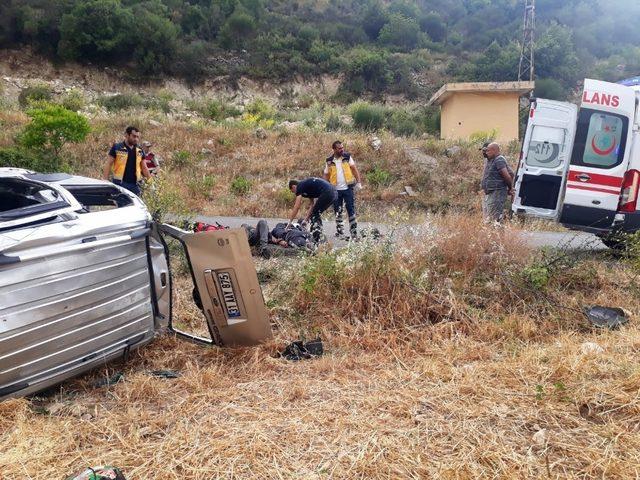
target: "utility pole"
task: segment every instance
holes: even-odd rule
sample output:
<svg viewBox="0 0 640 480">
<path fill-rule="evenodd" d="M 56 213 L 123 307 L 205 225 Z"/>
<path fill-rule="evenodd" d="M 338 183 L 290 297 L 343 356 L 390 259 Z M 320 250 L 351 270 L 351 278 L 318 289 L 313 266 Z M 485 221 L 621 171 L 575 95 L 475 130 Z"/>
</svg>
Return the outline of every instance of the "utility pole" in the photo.
<svg viewBox="0 0 640 480">
<path fill-rule="evenodd" d="M 518 73 L 518 81 L 534 81 L 534 59 L 535 37 L 535 0 L 525 0 L 524 24 L 523 29 L 523 38 L 522 42 Z"/>
</svg>

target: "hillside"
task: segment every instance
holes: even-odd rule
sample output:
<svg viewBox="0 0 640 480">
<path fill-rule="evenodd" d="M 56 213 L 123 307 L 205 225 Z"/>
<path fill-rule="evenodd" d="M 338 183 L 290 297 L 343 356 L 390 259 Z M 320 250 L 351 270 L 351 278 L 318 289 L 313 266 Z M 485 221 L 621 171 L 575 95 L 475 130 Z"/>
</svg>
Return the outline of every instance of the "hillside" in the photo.
<svg viewBox="0 0 640 480">
<path fill-rule="evenodd" d="M 196 85 L 215 77 L 235 86 L 242 77 L 280 82 L 296 78 L 316 78 L 324 74 L 338 79 L 340 87 L 334 94 L 335 101 L 350 102 L 363 95 L 377 97 L 396 93 L 411 98 L 430 95 L 445 79 L 510 80 L 516 76 L 524 2 L 513 0 L 422 0 L 418 2 L 369 0 L 318 1 L 298 0 L 154 0 L 139 2 L 116 0 L 90 0 L 50 2 L 39 0 L 1 0 L 0 47 L 15 48 L 32 47 L 58 64 L 70 61 L 111 67 L 113 76 L 145 82 L 172 76 Z M 640 33 L 635 22 L 640 16 L 640 4 L 634 0 L 538 0 L 537 5 L 537 36 L 536 65 L 540 96 L 566 97 L 587 71 L 591 77 L 614 80 L 640 73 Z"/>
</svg>

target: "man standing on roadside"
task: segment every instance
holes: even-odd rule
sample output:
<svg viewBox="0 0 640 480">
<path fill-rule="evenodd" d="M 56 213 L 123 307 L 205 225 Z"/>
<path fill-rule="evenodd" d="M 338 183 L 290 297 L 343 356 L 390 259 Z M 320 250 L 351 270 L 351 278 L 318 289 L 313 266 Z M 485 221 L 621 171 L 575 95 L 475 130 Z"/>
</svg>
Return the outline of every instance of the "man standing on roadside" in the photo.
<svg viewBox="0 0 640 480">
<path fill-rule="evenodd" d="M 483 173 L 481 186 L 484 193 L 482 206 L 485 222 L 501 222 L 503 219 L 505 202 L 508 196 L 513 197 L 515 192 L 513 187 L 514 175 L 506 160 L 500 153 L 500 145 L 494 142 L 482 148 L 483 154 L 486 159 Z"/>
<path fill-rule="evenodd" d="M 326 159 L 326 163 L 323 174 L 325 180 L 328 180 L 337 190 L 338 196 L 333 206 L 336 218 L 336 236 L 341 237 L 344 235 L 343 215 L 343 207 L 346 206 L 348 216 L 351 239 L 357 238 L 357 225 L 355 205 L 355 191 L 362 190 L 361 177 L 354 160 L 350 154 L 344 151 L 344 147 L 341 141 L 336 141 L 332 143 L 333 154 Z"/>
<path fill-rule="evenodd" d="M 336 202 L 338 195 L 334 186 L 330 183 L 323 179 L 311 177 L 301 181 L 293 180 L 289 180 L 289 188 L 296 196 L 295 203 L 286 228 L 290 228 L 296 218 L 301 206 L 302 198 L 308 198 L 310 201 L 310 206 L 304 221 L 311 221 L 310 230 L 314 244 L 318 244 L 322 236 L 323 230 L 321 215 L 325 210 Z"/>
<path fill-rule="evenodd" d="M 119 185 L 137 195 L 140 195 L 140 190 L 138 182 L 142 177 L 149 178 L 150 174 L 144 161 L 144 153 L 142 149 L 137 146 L 140 138 L 140 130 L 133 126 L 128 126 L 125 131 L 125 136 L 123 142 L 115 143 L 109 151 L 107 161 L 104 166 L 103 171 L 103 176 L 107 181 L 112 174 L 112 180 L 114 184 Z"/>
</svg>

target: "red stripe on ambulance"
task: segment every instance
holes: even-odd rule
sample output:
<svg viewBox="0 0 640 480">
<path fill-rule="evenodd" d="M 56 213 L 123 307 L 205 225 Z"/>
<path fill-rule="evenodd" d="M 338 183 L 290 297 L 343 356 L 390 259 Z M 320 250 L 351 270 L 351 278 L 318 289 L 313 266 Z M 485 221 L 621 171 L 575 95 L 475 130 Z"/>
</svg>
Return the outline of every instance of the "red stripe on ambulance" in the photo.
<svg viewBox="0 0 640 480">
<path fill-rule="evenodd" d="M 623 177 L 585 172 L 573 170 L 569 170 L 568 181 L 575 181 L 589 184 L 590 185 L 599 185 L 615 187 L 621 187 L 623 182 Z"/>
</svg>

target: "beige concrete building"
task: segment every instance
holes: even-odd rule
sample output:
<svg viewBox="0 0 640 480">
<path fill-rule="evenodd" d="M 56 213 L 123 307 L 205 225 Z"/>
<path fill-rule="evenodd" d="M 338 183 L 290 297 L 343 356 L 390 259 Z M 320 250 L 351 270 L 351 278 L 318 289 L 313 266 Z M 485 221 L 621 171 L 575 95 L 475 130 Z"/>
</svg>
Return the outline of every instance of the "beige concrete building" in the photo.
<svg viewBox="0 0 640 480">
<path fill-rule="evenodd" d="M 428 105 L 441 105 L 441 139 L 467 139 L 476 133 L 496 131 L 496 140 L 505 143 L 518 138 L 519 134 L 518 114 L 520 97 L 532 91 L 534 87 L 534 82 L 473 82 L 469 83 L 448 83 L 438 90 L 429 101 Z"/>
</svg>

